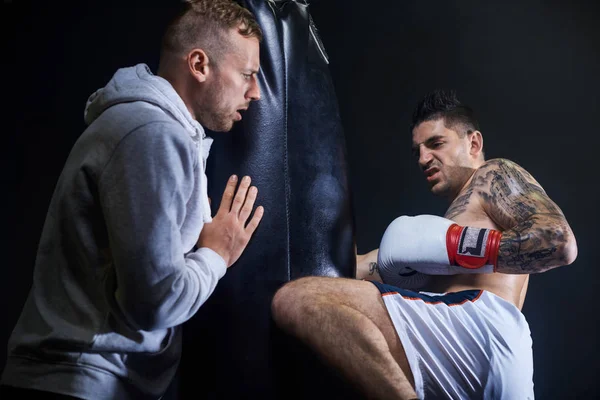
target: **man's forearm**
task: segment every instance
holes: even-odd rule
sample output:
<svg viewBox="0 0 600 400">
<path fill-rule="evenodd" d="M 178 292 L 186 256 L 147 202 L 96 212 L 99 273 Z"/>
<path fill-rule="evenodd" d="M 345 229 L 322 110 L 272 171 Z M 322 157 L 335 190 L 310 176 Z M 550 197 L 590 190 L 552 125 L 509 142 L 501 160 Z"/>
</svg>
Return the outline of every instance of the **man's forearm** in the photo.
<svg viewBox="0 0 600 400">
<path fill-rule="evenodd" d="M 503 232 L 498 255 L 497 272 L 511 274 L 529 274 L 543 272 L 556 267 L 570 264 L 574 259 L 576 253 L 573 234 L 562 215 L 554 214 L 535 214 L 515 227 Z"/>
<path fill-rule="evenodd" d="M 373 280 L 381 282 L 381 277 L 380 277 L 377 265 L 377 257 L 378 249 L 376 249 L 364 255 L 357 255 L 357 259 L 355 279 L 362 279 L 371 281 Z"/>
</svg>

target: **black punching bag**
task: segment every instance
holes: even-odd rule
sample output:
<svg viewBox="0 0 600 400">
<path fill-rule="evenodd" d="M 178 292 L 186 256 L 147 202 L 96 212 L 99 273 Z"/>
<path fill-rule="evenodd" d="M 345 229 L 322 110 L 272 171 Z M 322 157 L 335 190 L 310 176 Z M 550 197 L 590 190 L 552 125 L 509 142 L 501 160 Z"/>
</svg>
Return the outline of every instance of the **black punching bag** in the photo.
<svg viewBox="0 0 600 400">
<path fill-rule="evenodd" d="M 241 0 L 241 4 L 254 13 L 263 31 L 264 38 L 261 44 L 260 101 L 252 103 L 241 122 L 229 133 L 207 133 L 215 139 L 208 161 L 207 171 L 213 215 L 219 205 L 226 181 L 231 174 L 250 175 L 259 190 L 256 204 L 265 206 L 264 217 L 244 253 L 220 281 L 214 293 L 191 320 L 184 325 L 183 357 L 180 369 L 181 398 L 200 399 L 350 399 L 354 394 L 350 387 L 297 341 L 281 333 L 271 321 L 270 306 L 273 295 L 281 285 L 293 279 L 309 275 L 353 277 L 355 272 L 354 231 L 346 158 L 346 148 L 335 94 L 328 68 L 327 55 L 309 13 L 308 5 L 300 1 Z"/>
</svg>

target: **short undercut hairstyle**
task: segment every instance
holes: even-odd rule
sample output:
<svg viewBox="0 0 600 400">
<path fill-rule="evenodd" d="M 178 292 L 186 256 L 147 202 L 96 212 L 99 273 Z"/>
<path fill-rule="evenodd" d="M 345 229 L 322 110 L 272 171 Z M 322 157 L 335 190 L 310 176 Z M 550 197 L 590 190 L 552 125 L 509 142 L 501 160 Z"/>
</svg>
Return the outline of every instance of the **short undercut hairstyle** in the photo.
<svg viewBox="0 0 600 400">
<path fill-rule="evenodd" d="M 479 124 L 472 109 L 459 101 L 454 90 L 445 90 L 437 89 L 426 95 L 418 104 L 413 114 L 410 129 L 411 133 L 420 123 L 428 121 L 434 121 L 439 119 L 443 119 L 445 128 L 455 130 L 461 138 L 479 129 Z"/>
<path fill-rule="evenodd" d="M 229 45 L 226 34 L 232 29 L 237 29 L 238 33 L 246 38 L 254 37 L 261 41 L 263 36 L 260 27 L 252 13 L 233 0 L 182 0 L 176 15 L 169 24 L 163 36 L 161 52 L 182 55 L 187 53 L 195 48 L 199 48 L 205 51 L 212 60 L 218 62 L 227 50 Z"/>
</svg>

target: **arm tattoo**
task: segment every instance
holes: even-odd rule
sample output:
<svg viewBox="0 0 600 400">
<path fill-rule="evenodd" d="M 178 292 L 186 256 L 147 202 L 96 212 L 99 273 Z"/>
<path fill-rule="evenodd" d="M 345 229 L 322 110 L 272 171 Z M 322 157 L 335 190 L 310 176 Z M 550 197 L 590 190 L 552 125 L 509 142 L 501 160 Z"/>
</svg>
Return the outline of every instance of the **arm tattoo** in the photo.
<svg viewBox="0 0 600 400">
<path fill-rule="evenodd" d="M 375 273 L 379 274 L 379 271 L 377 262 L 370 262 L 369 265 L 369 275 L 374 275 Z"/>
<path fill-rule="evenodd" d="M 552 221 L 550 216 L 539 216 L 535 215 L 530 219 L 509 230 L 504 232 L 501 240 L 498 259 L 498 264 L 500 272 L 513 273 L 530 273 L 541 272 L 551 268 L 556 265 L 556 258 L 555 252 L 556 252 L 560 243 L 566 243 L 566 240 L 559 227 L 555 232 L 549 228 L 553 223 L 557 226 L 561 224 L 558 220 Z"/>
<path fill-rule="evenodd" d="M 561 210 L 547 195 L 533 177 L 517 165 L 507 160 L 495 160 L 482 171 L 489 186 L 479 192 L 486 212 L 504 230 L 500 244 L 497 267 L 499 272 L 517 274 L 542 272 L 565 263 L 565 259 L 561 251 L 567 242 L 570 229 Z"/>
</svg>

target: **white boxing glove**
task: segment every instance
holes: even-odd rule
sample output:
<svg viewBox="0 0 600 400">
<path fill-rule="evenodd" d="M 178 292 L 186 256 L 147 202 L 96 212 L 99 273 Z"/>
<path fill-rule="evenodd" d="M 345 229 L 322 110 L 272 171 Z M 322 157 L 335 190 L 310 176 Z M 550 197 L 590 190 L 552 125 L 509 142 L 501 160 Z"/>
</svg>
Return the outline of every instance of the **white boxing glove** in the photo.
<svg viewBox="0 0 600 400">
<path fill-rule="evenodd" d="M 395 264 L 391 261 L 389 251 L 382 252 L 381 246 L 378 255 L 378 271 L 383 283 L 389 284 L 404 289 L 413 290 L 417 290 L 421 289 L 427 285 L 431 279 L 431 276 L 422 273 L 400 264 Z"/>
<path fill-rule="evenodd" d="M 446 275 L 472 273 L 494 273 L 495 269 L 501 236 L 501 232 L 490 229 L 467 227 L 460 226 L 448 219 L 432 215 L 420 215 L 418 216 L 402 216 L 395 219 L 384 232 L 379 249 L 378 261 L 380 274 L 385 281 L 384 275 L 390 277 L 400 274 L 405 274 L 411 270 L 430 275 Z"/>
</svg>

